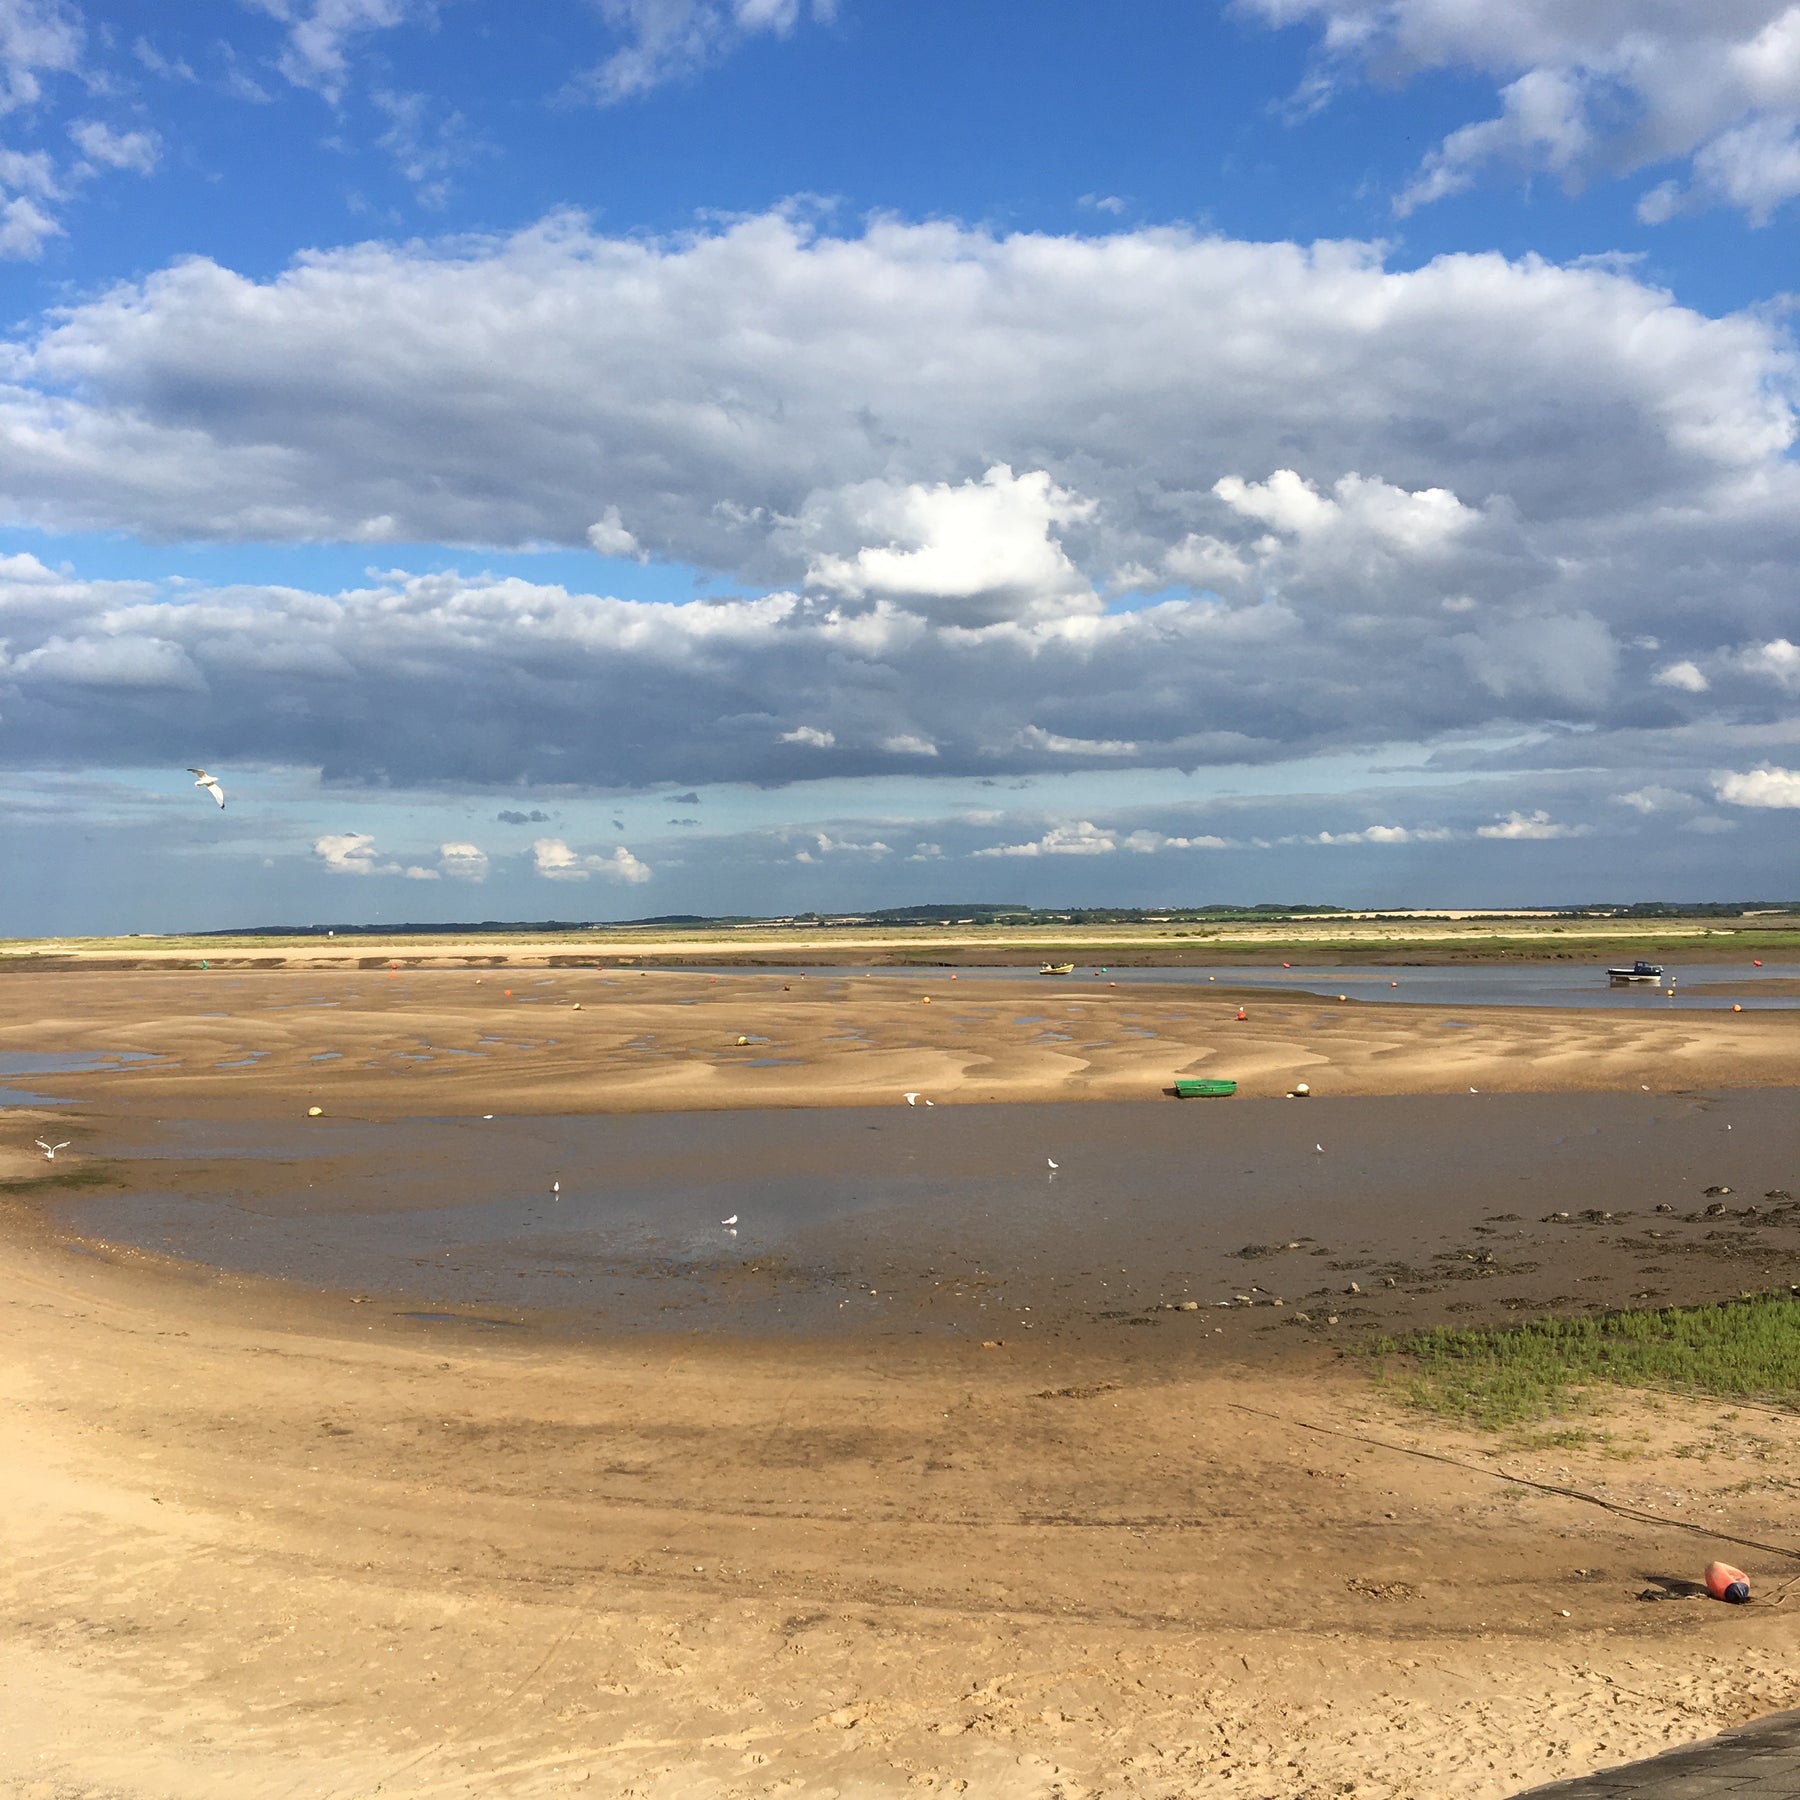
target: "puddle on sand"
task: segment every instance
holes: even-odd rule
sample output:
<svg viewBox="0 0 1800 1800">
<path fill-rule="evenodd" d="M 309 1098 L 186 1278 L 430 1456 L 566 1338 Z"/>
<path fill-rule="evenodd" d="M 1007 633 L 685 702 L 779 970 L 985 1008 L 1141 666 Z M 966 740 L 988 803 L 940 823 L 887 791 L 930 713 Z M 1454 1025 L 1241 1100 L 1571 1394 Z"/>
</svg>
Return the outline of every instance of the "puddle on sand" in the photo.
<svg viewBox="0 0 1800 1800">
<path fill-rule="evenodd" d="M 108 1072 L 147 1062 L 162 1060 L 157 1053 L 137 1051 L 117 1052 L 41 1052 L 9 1051 L 0 1053 L 0 1078 Z M 72 1104 L 68 1099 L 23 1089 L 0 1086 L 0 1106 L 13 1107 Z"/>
</svg>

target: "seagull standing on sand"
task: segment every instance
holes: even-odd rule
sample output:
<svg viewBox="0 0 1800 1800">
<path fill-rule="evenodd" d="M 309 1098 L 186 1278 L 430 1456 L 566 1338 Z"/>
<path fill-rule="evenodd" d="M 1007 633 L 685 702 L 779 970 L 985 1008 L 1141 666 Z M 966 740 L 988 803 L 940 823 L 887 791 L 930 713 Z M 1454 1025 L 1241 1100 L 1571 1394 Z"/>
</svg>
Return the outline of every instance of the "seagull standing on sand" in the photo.
<svg viewBox="0 0 1800 1800">
<path fill-rule="evenodd" d="M 1046 1158 L 1048 1170 L 1054 1171 L 1058 1170 L 1060 1165 L 1052 1159 Z"/>
<path fill-rule="evenodd" d="M 904 1094 L 903 1098 L 909 1107 L 916 1106 L 920 1096 L 917 1092 L 909 1092 Z"/>
<path fill-rule="evenodd" d="M 197 778 L 194 785 L 208 791 L 222 810 L 226 803 L 224 791 L 218 781 L 204 770 L 190 766 L 188 772 L 194 774 Z"/>
<path fill-rule="evenodd" d="M 721 1225 L 727 1228 L 734 1228 L 738 1223 L 739 1215 L 736 1213 L 721 1221 Z"/>
<path fill-rule="evenodd" d="M 69 1141 L 60 1142 L 53 1145 L 41 1139 L 35 1140 L 38 1147 L 44 1152 L 46 1160 L 54 1161 L 56 1152 L 69 1147 Z"/>
<path fill-rule="evenodd" d="M 560 1197 L 560 1180 L 553 1180 L 552 1186 L 552 1190 L 553 1197 Z"/>
</svg>

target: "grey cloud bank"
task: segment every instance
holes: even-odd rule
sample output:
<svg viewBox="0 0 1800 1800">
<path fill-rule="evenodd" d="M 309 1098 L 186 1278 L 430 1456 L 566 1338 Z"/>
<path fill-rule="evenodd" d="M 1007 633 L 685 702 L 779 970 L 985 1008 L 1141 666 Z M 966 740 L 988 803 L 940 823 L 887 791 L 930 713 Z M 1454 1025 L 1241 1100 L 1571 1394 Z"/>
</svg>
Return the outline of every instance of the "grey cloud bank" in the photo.
<svg viewBox="0 0 1800 1800">
<path fill-rule="evenodd" d="M 22 555 L 0 559 L 0 767 L 90 769 L 247 764 L 313 767 L 333 789 L 495 790 L 509 825 L 548 823 L 529 795 L 715 784 L 1242 767 L 1399 742 L 1436 746 L 1442 766 L 1505 771 L 1506 788 L 1454 820 L 1406 806 L 1250 829 L 1195 816 L 1016 816 L 977 838 L 930 818 L 913 834 L 808 821 L 780 864 L 956 859 L 999 874 L 1161 868 L 1263 841 L 1321 857 L 1587 856 L 1594 836 L 1650 829 L 1625 792 L 1667 791 L 1717 827 L 1776 831 L 1800 754 L 1793 348 L 1771 317 L 1704 318 L 1625 272 L 1476 254 L 1394 271 L 1371 246 L 1246 243 L 1165 230 L 1059 238 L 887 223 L 834 239 L 776 213 L 673 241 L 609 238 L 567 215 L 511 237 L 314 254 L 268 283 L 195 259 L 66 310 L 0 355 L 0 507 L 12 522 L 176 540 L 438 541 L 469 546 L 463 574 L 383 573 L 345 592 L 91 580 Z M 726 817 L 682 827 L 678 851 L 585 838 L 558 813 L 521 875 L 457 818 L 393 857 L 323 821 L 305 838 L 320 872 L 498 890 L 516 879 L 706 894 L 699 862 L 745 854 Z M 482 549 L 542 543 L 689 565 L 742 586 L 741 597 L 668 604 L 482 573 Z M 1711 880 L 1700 827 L 1685 832 L 1691 878 Z M 1603 772 L 1567 797 L 1551 787 L 1571 767 Z"/>
</svg>

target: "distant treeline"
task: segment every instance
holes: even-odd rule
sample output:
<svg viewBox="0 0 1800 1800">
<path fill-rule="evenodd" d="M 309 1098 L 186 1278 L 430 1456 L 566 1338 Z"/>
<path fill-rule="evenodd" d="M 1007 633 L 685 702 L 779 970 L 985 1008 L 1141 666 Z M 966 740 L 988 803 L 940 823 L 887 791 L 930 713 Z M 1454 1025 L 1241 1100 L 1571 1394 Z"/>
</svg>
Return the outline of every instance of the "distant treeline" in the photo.
<svg viewBox="0 0 1800 1800">
<path fill-rule="evenodd" d="M 979 925 L 1070 925 L 1217 924 L 1345 915 L 1358 911 L 1431 912 L 1430 908 L 1353 909 L 1326 903 L 1263 903 L 1146 908 L 1073 907 L 1056 909 L 987 902 L 932 903 L 853 913 L 803 913 L 779 916 L 670 914 L 613 922 L 549 920 L 529 921 L 354 923 L 252 926 L 172 935 L 220 938 L 247 937 L 370 937 L 510 934 L 540 935 L 662 929 L 721 929 L 792 926 L 820 929 L 832 928 Z M 1800 913 L 1800 902 L 1762 901 L 1687 903 L 1648 901 L 1528 908 L 1523 911 L 1575 921 L 1587 919 L 1738 919 L 1755 914 Z"/>
</svg>

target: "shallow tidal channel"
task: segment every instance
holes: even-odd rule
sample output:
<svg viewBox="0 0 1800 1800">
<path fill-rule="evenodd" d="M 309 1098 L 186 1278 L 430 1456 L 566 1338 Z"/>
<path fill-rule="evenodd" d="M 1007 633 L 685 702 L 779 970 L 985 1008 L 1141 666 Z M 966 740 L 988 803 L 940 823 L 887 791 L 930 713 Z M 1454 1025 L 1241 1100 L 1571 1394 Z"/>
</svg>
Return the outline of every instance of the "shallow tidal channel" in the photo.
<svg viewBox="0 0 1800 1800">
<path fill-rule="evenodd" d="M 131 1185 L 46 1201 L 65 1236 L 365 1298 L 431 1329 L 940 1335 L 998 1342 L 1144 1330 L 1248 1350 L 1256 1333 L 1343 1333 L 1449 1319 L 1478 1324 L 1543 1310 L 1702 1299 L 1800 1280 L 1800 1107 L 1793 1089 L 1722 1093 L 1466 1096 L 805 1109 L 634 1115 L 210 1124 L 177 1120 L 115 1150 Z"/>
</svg>

